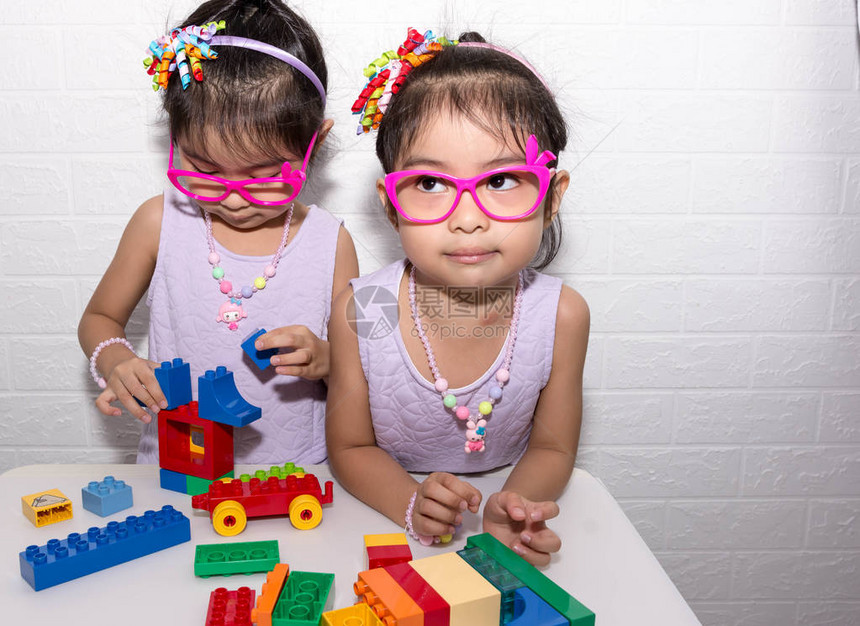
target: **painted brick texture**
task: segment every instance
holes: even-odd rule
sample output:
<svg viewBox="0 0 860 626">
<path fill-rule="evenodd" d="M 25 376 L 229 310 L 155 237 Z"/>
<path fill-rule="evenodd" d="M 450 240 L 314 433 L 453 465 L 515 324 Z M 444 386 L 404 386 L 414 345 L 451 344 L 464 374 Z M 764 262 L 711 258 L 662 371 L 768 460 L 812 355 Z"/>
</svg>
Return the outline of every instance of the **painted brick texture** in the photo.
<svg viewBox="0 0 860 626">
<path fill-rule="evenodd" d="M 350 109 L 367 62 L 399 40 L 408 25 L 445 31 L 475 29 L 531 58 L 557 91 L 574 133 L 560 164 L 572 172 L 572 185 L 561 211 L 566 231 L 563 251 L 550 270 L 586 296 L 592 311 L 580 464 L 604 481 L 705 625 L 854 624 L 860 622 L 860 50 L 855 0 L 555 0 L 527 5 L 511 0 L 386 5 L 383 14 L 349 1 L 293 2 L 319 30 L 330 65 L 329 115 L 336 121 L 328 158 L 313 169 L 306 196 L 342 217 L 353 235 L 363 273 L 400 258 L 397 236 L 384 223 L 373 184 L 379 173 L 371 139 L 356 137 Z M 137 432 L 134 421 L 102 418 L 91 403 L 97 393 L 75 337 L 77 321 L 134 208 L 165 185 L 167 137 L 141 61 L 148 40 L 189 12 L 194 0 L 107 3 L 81 0 L 44 11 L 38 2 L 6 6 L 0 33 L 8 57 L 0 98 L 0 283 L 5 296 L 0 306 L 0 421 L 0 470 L 37 462 L 133 462 Z M 140 305 L 127 330 L 136 346 L 146 347 L 147 309 Z M 35 37 L 55 54 L 34 56 L 28 43 Z"/>
</svg>

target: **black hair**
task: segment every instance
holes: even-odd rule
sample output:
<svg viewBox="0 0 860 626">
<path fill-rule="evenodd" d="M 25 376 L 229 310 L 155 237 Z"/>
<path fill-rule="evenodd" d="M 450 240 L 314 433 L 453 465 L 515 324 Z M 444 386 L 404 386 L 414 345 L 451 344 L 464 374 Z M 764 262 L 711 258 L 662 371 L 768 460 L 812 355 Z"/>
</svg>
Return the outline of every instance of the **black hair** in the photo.
<svg viewBox="0 0 860 626">
<path fill-rule="evenodd" d="M 163 100 L 163 106 L 169 118 L 169 129 L 174 140 L 181 137 L 205 153 L 208 133 L 214 133 L 226 146 L 240 154 L 263 155 L 281 160 L 285 149 L 296 155 L 304 155 L 314 133 L 323 121 L 324 107 L 318 91 L 305 75 L 291 65 L 264 53 L 232 46 L 214 46 L 218 54 L 217 60 L 203 61 L 203 81 L 194 81 L 183 91 L 178 72 L 171 74 Z M 327 71 L 319 39 L 307 21 L 278 0 L 210 0 L 200 5 L 179 27 L 224 20 L 227 26 L 217 34 L 253 39 L 275 46 L 302 60 L 317 75 L 323 86 L 327 88 Z"/>
<path fill-rule="evenodd" d="M 512 138 L 524 152 L 528 134 L 535 134 L 541 150 L 549 150 L 558 155 L 567 145 L 567 125 L 554 96 L 532 69 L 512 56 L 492 48 L 459 46 L 445 47 L 413 70 L 392 99 L 380 123 L 376 143 L 376 153 L 386 173 L 394 171 L 396 160 L 409 149 L 422 130 L 428 118 L 446 110 L 458 114 L 503 141 Z M 533 264 L 537 269 L 543 269 L 555 258 L 561 246 L 562 227 L 560 219 L 555 219 L 543 232 L 541 245 Z M 459 42 L 486 42 L 479 33 L 470 32 L 460 35 Z M 555 183 L 553 179 L 546 197 L 554 193 Z"/>
</svg>

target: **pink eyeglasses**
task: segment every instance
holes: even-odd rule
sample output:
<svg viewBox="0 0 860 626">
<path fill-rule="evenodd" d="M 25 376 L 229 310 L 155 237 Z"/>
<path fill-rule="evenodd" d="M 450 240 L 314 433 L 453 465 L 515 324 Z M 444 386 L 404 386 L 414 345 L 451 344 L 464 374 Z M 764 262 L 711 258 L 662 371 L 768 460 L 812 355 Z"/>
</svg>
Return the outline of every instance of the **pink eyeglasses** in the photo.
<svg viewBox="0 0 860 626">
<path fill-rule="evenodd" d="M 540 155 L 536 136 L 530 135 L 526 147 L 526 164 L 494 169 L 468 179 L 458 178 L 445 173 L 426 170 L 403 170 L 390 173 L 383 178 L 387 194 L 398 213 L 405 219 L 413 223 L 431 224 L 443 221 L 451 215 L 457 206 L 464 191 L 469 191 L 478 207 L 490 218 L 502 221 L 510 221 L 525 218 L 533 213 L 545 198 L 550 181 L 557 170 L 546 167 L 547 163 L 557 158 L 551 151 L 543 151 Z"/>
<path fill-rule="evenodd" d="M 270 206 L 286 204 L 298 196 L 306 179 L 305 171 L 318 134 L 314 133 L 299 170 L 293 170 L 289 161 L 282 164 L 280 177 L 258 178 L 231 180 L 200 172 L 176 169 L 173 166 L 174 143 L 171 139 L 167 177 L 180 192 L 194 199 L 207 202 L 219 202 L 226 199 L 234 189 L 245 199 L 257 205 Z"/>
</svg>

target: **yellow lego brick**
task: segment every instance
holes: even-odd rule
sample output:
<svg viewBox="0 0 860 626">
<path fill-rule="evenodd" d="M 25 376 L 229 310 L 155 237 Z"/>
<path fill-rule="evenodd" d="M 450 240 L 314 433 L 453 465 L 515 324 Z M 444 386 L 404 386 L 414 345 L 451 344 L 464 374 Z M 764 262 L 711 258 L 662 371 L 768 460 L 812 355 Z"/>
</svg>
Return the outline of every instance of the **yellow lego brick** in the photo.
<svg viewBox="0 0 860 626">
<path fill-rule="evenodd" d="M 408 564 L 450 605 L 450 626 L 498 626 L 500 619 L 501 595 L 499 591 L 455 552 L 451 552 L 413 561 Z"/>
<path fill-rule="evenodd" d="M 374 534 L 364 535 L 365 546 L 369 547 L 395 545 L 405 545 L 408 543 L 405 533 L 389 533 L 387 534 Z"/>
<path fill-rule="evenodd" d="M 72 502 L 61 492 L 57 488 L 22 497 L 22 512 L 35 526 L 39 527 L 73 518 Z"/>
<path fill-rule="evenodd" d="M 360 603 L 352 606 L 327 612 L 322 614 L 322 621 L 320 626 L 384 626 L 381 620 L 367 604 Z"/>
</svg>

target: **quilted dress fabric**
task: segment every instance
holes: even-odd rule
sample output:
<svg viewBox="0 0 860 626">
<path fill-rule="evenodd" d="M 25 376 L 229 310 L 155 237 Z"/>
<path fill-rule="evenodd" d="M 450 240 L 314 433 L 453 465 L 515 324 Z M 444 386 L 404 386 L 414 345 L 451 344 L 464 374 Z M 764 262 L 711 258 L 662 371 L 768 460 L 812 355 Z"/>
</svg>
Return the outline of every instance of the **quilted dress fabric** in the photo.
<svg viewBox="0 0 860 626">
<path fill-rule="evenodd" d="M 180 357 L 191 365 L 193 398 L 197 400 L 197 377 L 221 364 L 233 372 L 238 391 L 248 402 L 262 409 L 262 418 L 243 428 L 235 429 L 235 463 L 240 464 L 282 464 L 289 461 L 301 464 L 320 463 L 326 460 L 324 429 L 326 388 L 323 382 L 275 374 L 272 366 L 261 372 L 244 353 L 240 343 L 259 327 L 270 331 L 288 325 L 304 325 L 320 337 L 326 339 L 337 241 L 341 222 L 322 208 L 311 205 L 307 216 L 282 253 L 277 272 L 264 289 L 241 301 L 249 317 L 239 321 L 237 331 L 216 320 L 220 305 L 226 301 L 211 273 L 204 219 L 195 202 L 170 187 L 164 193 L 164 207 L 158 257 L 147 298 L 150 309 L 149 359 L 158 362 Z M 225 249 L 216 241 L 215 246 L 227 279 L 236 287 L 252 284 L 270 262 L 273 251 L 264 256 L 242 256 Z M 137 458 L 138 463 L 158 463 L 157 425 L 154 419 L 142 431 Z"/>
<path fill-rule="evenodd" d="M 368 323 L 358 327 L 358 340 L 361 363 L 368 383 L 370 408 L 377 443 L 408 471 L 425 472 L 440 471 L 464 473 L 485 471 L 517 462 L 524 452 L 528 443 L 534 411 L 541 391 L 548 381 L 552 363 L 556 316 L 562 281 L 530 269 L 525 270 L 524 289 L 519 329 L 510 370 L 510 379 L 488 422 L 484 452 L 464 453 L 466 425 L 444 408 L 432 382 L 423 376 L 411 361 L 396 323 L 384 313 L 385 302 L 395 300 L 406 266 L 404 259 L 373 273 L 351 281 L 356 297 L 357 317 Z M 481 377 L 468 386 L 452 390 L 458 401 L 476 412 L 478 403 L 489 398 L 489 387 L 504 359 L 504 346 L 495 361 Z M 374 323 L 374 317 L 389 320 L 384 324 Z M 409 315 L 409 311 L 399 311 L 400 315 Z M 426 364 L 421 363 L 421 371 L 426 370 Z"/>
</svg>

